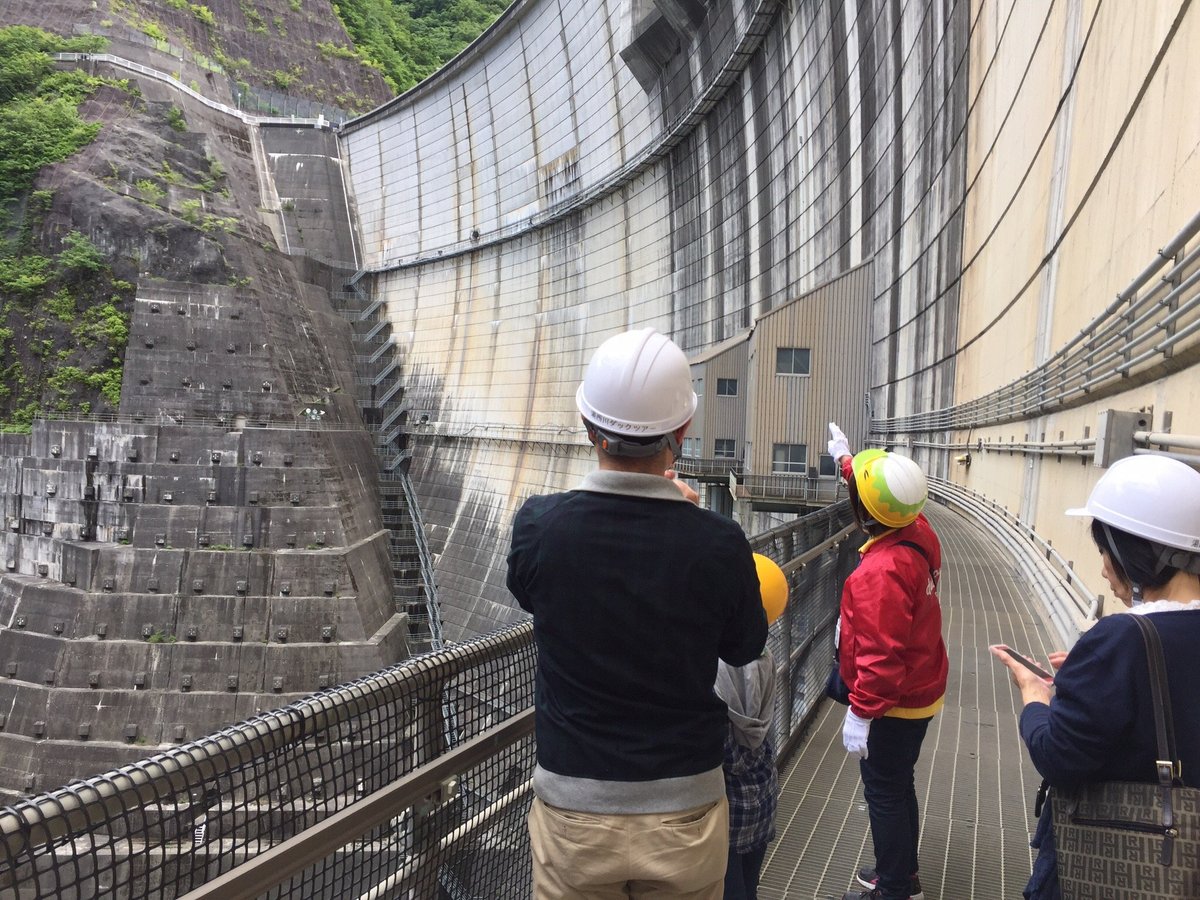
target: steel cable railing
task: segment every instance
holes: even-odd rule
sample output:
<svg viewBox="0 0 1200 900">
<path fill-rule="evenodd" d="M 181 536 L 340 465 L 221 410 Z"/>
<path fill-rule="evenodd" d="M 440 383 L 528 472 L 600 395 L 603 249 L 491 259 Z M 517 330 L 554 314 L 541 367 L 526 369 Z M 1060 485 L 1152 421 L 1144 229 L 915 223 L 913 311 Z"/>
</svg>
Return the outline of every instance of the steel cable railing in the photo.
<svg viewBox="0 0 1200 900">
<path fill-rule="evenodd" d="M 1152 379 L 1181 364 L 1180 357 L 1200 356 L 1200 244 L 1185 250 L 1186 245 L 1200 232 L 1200 214 L 1195 215 L 1118 296 L 1046 362 L 1003 387 L 962 404 L 912 415 L 873 420 L 871 434 L 879 436 L 968 429 L 1035 417 L 1090 402 L 1128 388 L 1134 381 Z"/>
<path fill-rule="evenodd" d="M 929 477 L 931 498 L 966 515 L 993 534 L 1009 552 L 1043 600 L 1063 646 L 1072 645 L 1084 624 L 1093 621 L 1102 613 L 1103 597 L 1092 594 L 1074 571 L 1073 565 L 1028 525 L 1004 507 L 984 496 L 947 480 Z"/>
</svg>

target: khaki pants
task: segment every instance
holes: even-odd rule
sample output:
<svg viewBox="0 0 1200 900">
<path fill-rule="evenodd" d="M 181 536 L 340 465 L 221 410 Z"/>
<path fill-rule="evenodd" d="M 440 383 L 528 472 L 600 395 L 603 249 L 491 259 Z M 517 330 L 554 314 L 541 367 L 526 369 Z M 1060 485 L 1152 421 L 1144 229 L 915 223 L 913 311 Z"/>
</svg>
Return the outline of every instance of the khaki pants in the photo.
<svg viewBox="0 0 1200 900">
<path fill-rule="evenodd" d="M 529 817 L 535 900 L 605 900 L 628 897 L 682 900 L 721 900 L 728 850 L 728 804 L 726 799 L 682 812 L 628 815 L 604 815 L 569 811 L 551 807 L 535 797 Z"/>
</svg>

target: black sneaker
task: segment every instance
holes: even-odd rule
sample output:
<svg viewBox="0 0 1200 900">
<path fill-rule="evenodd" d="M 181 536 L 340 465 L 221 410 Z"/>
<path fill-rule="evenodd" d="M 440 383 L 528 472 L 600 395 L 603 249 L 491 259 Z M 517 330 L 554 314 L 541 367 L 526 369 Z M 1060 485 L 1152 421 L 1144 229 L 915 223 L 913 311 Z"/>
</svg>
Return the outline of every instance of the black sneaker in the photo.
<svg viewBox="0 0 1200 900">
<path fill-rule="evenodd" d="M 873 890 L 877 889 L 878 877 L 875 868 L 861 868 L 857 874 L 857 881 L 862 885 Z M 911 879 L 910 896 L 909 900 L 925 900 L 918 874 L 914 874 Z M 863 900 L 870 900 L 871 895 L 868 893 L 863 895 Z"/>
<path fill-rule="evenodd" d="M 878 889 L 870 889 L 872 890 L 860 891 L 855 890 L 845 893 L 842 900 L 880 900 L 881 894 Z"/>
</svg>

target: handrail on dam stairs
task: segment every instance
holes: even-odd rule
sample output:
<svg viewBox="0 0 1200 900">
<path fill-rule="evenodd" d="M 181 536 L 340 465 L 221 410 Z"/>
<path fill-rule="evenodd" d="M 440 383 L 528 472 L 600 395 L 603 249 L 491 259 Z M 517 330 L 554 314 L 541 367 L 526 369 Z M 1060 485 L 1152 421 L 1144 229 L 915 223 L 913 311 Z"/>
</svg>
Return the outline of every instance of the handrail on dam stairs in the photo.
<svg viewBox="0 0 1200 900">
<path fill-rule="evenodd" d="M 0 898 L 142 898 L 335 897 L 434 896 L 440 890 L 457 899 L 520 896 L 530 877 L 525 819 L 534 764 L 532 717 L 535 654 L 529 621 L 479 639 L 427 654 L 105 774 L 75 782 L 0 810 Z M 843 501 L 752 538 L 752 548 L 778 561 L 790 580 L 791 604 L 770 631 L 769 644 L 778 666 L 780 698 L 775 717 L 783 755 L 797 746 L 824 690 L 841 585 L 858 557 L 848 507 Z"/>
<path fill-rule="evenodd" d="M 346 290 L 331 294 L 331 301 L 338 312 L 349 322 L 356 345 L 369 347 L 373 341 L 380 346 L 366 358 L 356 354 L 358 400 L 373 436 L 376 452 L 380 459 L 380 487 L 385 506 L 385 522 L 391 533 L 389 547 L 395 585 L 407 584 L 408 557 L 415 554 L 423 602 L 398 594 L 394 598 L 398 604 L 404 602 L 412 623 L 424 626 L 429 647 L 436 650 L 443 646 L 436 578 L 417 499 L 408 471 L 413 451 L 398 446 L 406 428 L 403 371 L 398 348 L 391 335 L 385 305 L 378 299 L 372 300 L 360 284 L 359 274 L 347 269 Z"/>
</svg>

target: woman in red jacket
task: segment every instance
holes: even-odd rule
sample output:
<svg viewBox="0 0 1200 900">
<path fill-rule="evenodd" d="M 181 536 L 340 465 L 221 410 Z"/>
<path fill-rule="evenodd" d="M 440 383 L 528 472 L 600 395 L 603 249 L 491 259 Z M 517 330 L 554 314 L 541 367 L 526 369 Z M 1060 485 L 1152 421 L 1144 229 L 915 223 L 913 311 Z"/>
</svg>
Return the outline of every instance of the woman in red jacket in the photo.
<svg viewBox="0 0 1200 900">
<path fill-rule="evenodd" d="M 839 649 L 840 673 L 850 690 L 850 703 L 843 726 L 843 742 L 848 752 L 859 757 L 876 858 L 875 867 L 859 870 L 858 880 L 868 890 L 846 893 L 844 900 L 901 900 L 923 897 L 918 876 L 919 811 L 913 775 L 928 724 L 943 703 L 949 663 L 941 633 L 941 614 L 937 591 L 942 558 L 938 538 L 921 512 L 927 498 L 926 478 L 914 461 L 899 454 L 871 448 L 851 457 L 844 434 L 831 423 L 830 453 L 839 461 L 858 527 L 868 536 L 859 566 L 846 580 L 841 599 Z"/>
</svg>

